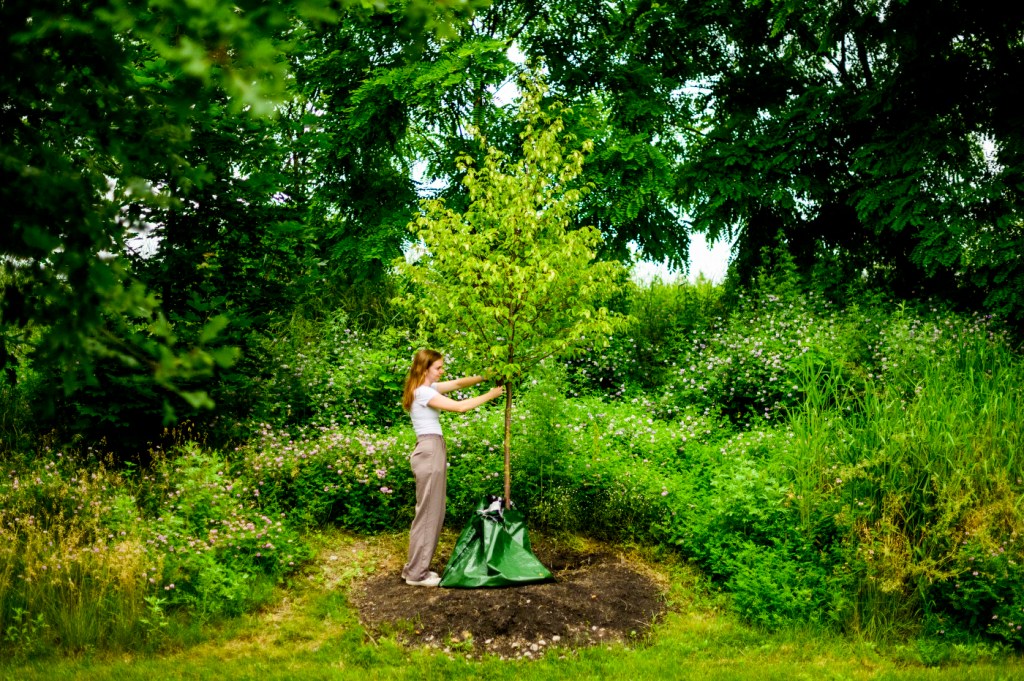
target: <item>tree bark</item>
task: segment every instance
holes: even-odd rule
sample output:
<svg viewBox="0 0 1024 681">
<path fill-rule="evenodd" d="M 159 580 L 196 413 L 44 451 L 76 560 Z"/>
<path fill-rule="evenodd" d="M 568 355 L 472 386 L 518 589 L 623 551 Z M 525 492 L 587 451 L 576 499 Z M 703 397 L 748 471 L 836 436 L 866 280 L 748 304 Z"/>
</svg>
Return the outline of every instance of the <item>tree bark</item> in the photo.
<svg viewBox="0 0 1024 681">
<path fill-rule="evenodd" d="M 512 391 L 512 387 L 510 383 L 505 383 L 506 399 L 504 425 L 504 503 L 505 509 L 511 508 L 510 487 L 511 478 L 510 459 L 511 429 L 512 400 L 513 398 Z"/>
</svg>

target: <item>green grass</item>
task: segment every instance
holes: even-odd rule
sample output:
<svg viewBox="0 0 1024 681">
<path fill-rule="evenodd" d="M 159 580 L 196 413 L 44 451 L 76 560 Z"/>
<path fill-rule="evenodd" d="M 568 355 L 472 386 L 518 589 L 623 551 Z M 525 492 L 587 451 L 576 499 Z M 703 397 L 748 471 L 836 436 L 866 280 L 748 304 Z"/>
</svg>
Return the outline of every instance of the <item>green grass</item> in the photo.
<svg viewBox="0 0 1024 681">
<path fill-rule="evenodd" d="M 984 555 L 1008 553 L 1010 570 L 1002 575 L 991 569 L 978 580 L 994 595 L 984 598 L 954 594 L 957 610 L 965 620 L 975 613 L 991 627 L 1005 620 L 1018 621 L 1019 606 L 1012 596 L 1018 573 L 1011 568 L 1020 560 L 1019 537 L 1024 526 L 1019 457 L 1024 430 L 1024 365 L 1006 347 L 987 342 L 977 331 L 959 329 L 950 337 L 965 339 L 924 364 L 903 359 L 898 351 L 890 352 L 894 378 L 856 393 L 837 378 L 841 372 L 820 370 L 803 381 L 806 403 L 790 418 L 795 440 L 788 464 L 801 505 L 801 522 L 806 526 L 827 507 L 847 532 L 857 535 L 862 553 L 854 565 L 859 579 L 843 626 L 848 630 L 859 628 L 876 640 L 903 626 L 916 627 L 919 613 L 945 583 L 968 582 L 968 575 L 985 571 L 966 547 L 980 547 Z M 1006 635 L 1019 646 L 1019 634 Z"/>
<path fill-rule="evenodd" d="M 824 634 L 815 629 L 792 629 L 771 634 L 745 625 L 727 611 L 724 596 L 708 586 L 697 571 L 675 560 L 657 562 L 651 553 L 635 550 L 635 558 L 662 575 L 670 590 L 671 611 L 639 647 L 605 646 L 578 651 L 554 650 L 536 661 L 471 660 L 441 651 L 403 648 L 392 636 L 376 636 L 363 628 L 345 596 L 351 584 L 382 568 L 391 569 L 402 554 L 402 534 L 363 538 L 332 531 L 312 537 L 319 557 L 288 585 L 280 587 L 273 602 L 258 613 L 212 624 L 201 631 L 202 641 L 190 644 L 179 634 L 159 653 L 83 654 L 73 658 L 47 658 L 0 665 L 0 679 L 34 680 L 85 679 L 426 679 L 571 679 L 575 678 L 660 679 L 1024 679 L 1024 659 L 983 644 L 948 644 L 925 641 L 886 646 Z M 921 659 L 942 660 L 942 665 L 925 666 Z"/>
</svg>

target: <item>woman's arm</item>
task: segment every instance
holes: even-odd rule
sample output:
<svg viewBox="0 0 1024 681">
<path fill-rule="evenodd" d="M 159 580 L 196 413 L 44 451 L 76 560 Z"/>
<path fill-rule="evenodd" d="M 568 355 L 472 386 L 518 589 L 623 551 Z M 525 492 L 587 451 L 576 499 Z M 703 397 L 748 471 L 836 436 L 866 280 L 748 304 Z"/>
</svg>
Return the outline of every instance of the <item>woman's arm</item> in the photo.
<svg viewBox="0 0 1024 681">
<path fill-rule="evenodd" d="M 496 386 L 484 394 L 465 400 L 456 400 L 440 395 L 431 398 L 427 404 L 432 408 L 440 410 L 463 413 L 472 410 L 493 399 L 503 394 L 504 390 L 504 386 Z M 451 381 L 452 384 L 458 381 Z"/>
<path fill-rule="evenodd" d="M 479 383 L 485 380 L 483 376 L 475 375 L 447 381 L 438 382 L 434 383 L 431 387 L 438 392 L 444 394 L 456 390 L 470 387 Z"/>
</svg>

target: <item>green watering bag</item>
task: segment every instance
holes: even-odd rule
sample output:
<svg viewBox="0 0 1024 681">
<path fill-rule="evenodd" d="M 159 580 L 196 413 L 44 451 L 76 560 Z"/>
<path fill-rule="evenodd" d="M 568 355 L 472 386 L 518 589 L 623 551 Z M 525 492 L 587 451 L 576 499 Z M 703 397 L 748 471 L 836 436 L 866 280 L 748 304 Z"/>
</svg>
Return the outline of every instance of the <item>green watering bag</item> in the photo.
<svg viewBox="0 0 1024 681">
<path fill-rule="evenodd" d="M 485 499 L 479 504 L 473 517 L 458 539 L 451 558 L 442 576 L 440 587 L 464 588 L 497 587 L 541 582 L 553 579 L 552 573 L 533 555 L 522 514 L 514 509 L 500 510 L 501 505 Z"/>
</svg>

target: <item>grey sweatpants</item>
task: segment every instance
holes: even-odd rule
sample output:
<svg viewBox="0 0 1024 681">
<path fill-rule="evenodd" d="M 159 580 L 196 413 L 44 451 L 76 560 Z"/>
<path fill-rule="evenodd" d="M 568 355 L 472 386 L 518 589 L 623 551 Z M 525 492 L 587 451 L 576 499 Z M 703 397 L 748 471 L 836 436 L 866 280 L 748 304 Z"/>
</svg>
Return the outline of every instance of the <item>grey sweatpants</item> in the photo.
<svg viewBox="0 0 1024 681">
<path fill-rule="evenodd" d="M 430 563 L 436 549 L 445 514 L 446 488 L 446 445 L 442 435 L 422 435 L 417 438 L 416 446 L 410 458 L 411 467 L 416 481 L 416 501 L 415 516 L 411 526 L 409 540 L 409 559 L 402 571 L 403 579 L 419 581 L 428 577 Z"/>
</svg>

